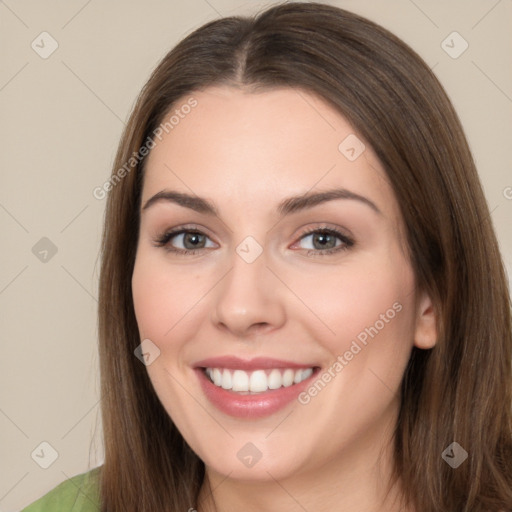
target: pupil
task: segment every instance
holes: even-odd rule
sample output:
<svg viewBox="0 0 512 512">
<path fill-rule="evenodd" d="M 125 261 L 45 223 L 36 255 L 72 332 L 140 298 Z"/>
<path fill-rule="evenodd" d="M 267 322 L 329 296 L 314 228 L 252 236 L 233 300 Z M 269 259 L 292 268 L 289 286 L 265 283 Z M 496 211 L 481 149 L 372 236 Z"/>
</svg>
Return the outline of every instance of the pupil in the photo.
<svg viewBox="0 0 512 512">
<path fill-rule="evenodd" d="M 313 242 L 314 246 L 317 241 L 320 245 L 320 249 L 332 248 L 335 246 L 332 242 L 335 244 L 335 240 L 333 236 L 329 234 L 321 233 L 319 234 L 315 234 L 313 240 Z M 315 246 L 315 248 L 319 248 L 317 247 Z"/>
<path fill-rule="evenodd" d="M 200 240 L 203 235 L 196 233 L 186 233 L 184 239 L 184 244 L 187 249 L 194 249 L 200 246 Z M 190 247 L 188 247 L 187 244 L 189 242 L 193 245 Z"/>
</svg>

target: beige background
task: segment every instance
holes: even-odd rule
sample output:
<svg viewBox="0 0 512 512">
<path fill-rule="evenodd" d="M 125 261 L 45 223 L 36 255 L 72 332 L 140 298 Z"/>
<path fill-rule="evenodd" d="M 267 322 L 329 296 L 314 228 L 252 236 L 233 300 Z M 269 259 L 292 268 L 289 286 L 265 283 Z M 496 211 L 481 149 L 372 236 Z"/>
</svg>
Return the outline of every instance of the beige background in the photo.
<svg viewBox="0 0 512 512">
<path fill-rule="evenodd" d="M 96 316 L 99 244 L 105 201 L 95 199 L 91 192 L 108 178 L 121 130 L 137 94 L 154 66 L 179 39 L 209 20 L 226 15 L 252 13 L 275 2 L 225 0 L 135 1 L 109 0 L 38 1 L 8 0 L 0 3 L 0 125 L 2 186 L 0 190 L 0 219 L 3 243 L 0 282 L 2 353 L 0 363 L 0 512 L 19 510 L 64 479 L 102 463 L 99 408 Z M 434 70 L 449 93 L 465 127 L 478 166 L 510 275 L 512 267 L 512 176 L 510 164 L 510 135 L 512 131 L 512 41 L 509 34 L 512 23 L 512 0 L 341 0 L 329 3 L 357 12 L 383 25 L 410 44 Z M 469 43 L 469 47 L 457 60 L 448 55 L 440 44 L 455 30 Z M 43 50 L 39 34 L 46 30 L 58 43 L 58 49 L 45 60 L 30 47 L 33 40 Z M 51 450 L 39 443 L 48 442 L 59 456 L 47 470 L 38 465 L 50 462 Z M 51 240 L 58 252 L 44 256 L 43 236 Z M 51 48 L 47 38 L 43 49 Z"/>
</svg>

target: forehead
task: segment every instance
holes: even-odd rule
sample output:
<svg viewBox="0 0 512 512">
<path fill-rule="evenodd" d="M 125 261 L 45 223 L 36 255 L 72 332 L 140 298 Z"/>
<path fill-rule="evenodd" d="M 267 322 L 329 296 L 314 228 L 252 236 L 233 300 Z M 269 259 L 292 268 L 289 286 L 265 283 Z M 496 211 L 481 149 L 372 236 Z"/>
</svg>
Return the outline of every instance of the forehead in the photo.
<svg viewBox="0 0 512 512">
<path fill-rule="evenodd" d="M 148 157 L 144 182 L 143 199 L 167 188 L 222 200 L 248 200 L 265 203 L 287 195 L 300 194 L 316 188 L 346 187 L 356 193 L 373 196 L 385 209 L 392 199 L 392 193 L 381 165 L 372 150 L 344 117 L 324 101 L 311 93 L 302 90 L 286 88 L 254 93 L 230 87 L 213 87 L 192 94 L 177 102 L 164 117 L 163 123 L 174 117 Z M 190 103 L 190 98 L 196 101 L 193 108 L 183 108 Z"/>
</svg>

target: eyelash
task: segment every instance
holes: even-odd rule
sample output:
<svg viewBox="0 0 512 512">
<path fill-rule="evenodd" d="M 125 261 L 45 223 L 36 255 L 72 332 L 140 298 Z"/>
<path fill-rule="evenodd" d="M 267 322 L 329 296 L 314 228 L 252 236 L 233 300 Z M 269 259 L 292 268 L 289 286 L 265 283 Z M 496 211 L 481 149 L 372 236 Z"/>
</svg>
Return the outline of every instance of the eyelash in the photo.
<svg viewBox="0 0 512 512">
<path fill-rule="evenodd" d="M 333 228 L 321 227 L 307 229 L 300 235 L 299 240 L 311 234 L 318 233 L 326 235 L 333 235 L 341 240 L 342 244 L 336 247 L 322 250 L 308 249 L 307 254 L 308 256 L 312 255 L 319 256 L 334 254 L 351 248 L 355 243 L 353 239 Z M 181 234 L 188 233 L 196 234 L 208 236 L 196 228 L 180 227 L 173 230 L 166 232 L 155 240 L 155 247 L 163 247 L 169 252 L 179 254 L 184 256 L 189 255 L 194 255 L 205 248 L 193 249 L 177 249 L 169 245 L 171 239 Z"/>
</svg>

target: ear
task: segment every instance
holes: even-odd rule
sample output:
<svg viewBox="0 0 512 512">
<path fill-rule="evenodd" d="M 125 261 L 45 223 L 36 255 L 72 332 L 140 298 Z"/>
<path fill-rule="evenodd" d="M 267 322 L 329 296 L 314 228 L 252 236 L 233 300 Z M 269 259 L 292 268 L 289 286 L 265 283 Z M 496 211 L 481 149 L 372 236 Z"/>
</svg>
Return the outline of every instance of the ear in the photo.
<svg viewBox="0 0 512 512">
<path fill-rule="evenodd" d="M 421 349 L 430 349 L 434 347 L 437 341 L 437 334 L 436 316 L 432 302 L 430 298 L 426 293 L 422 293 L 417 303 L 416 324 L 414 335 L 414 345 Z"/>
</svg>

